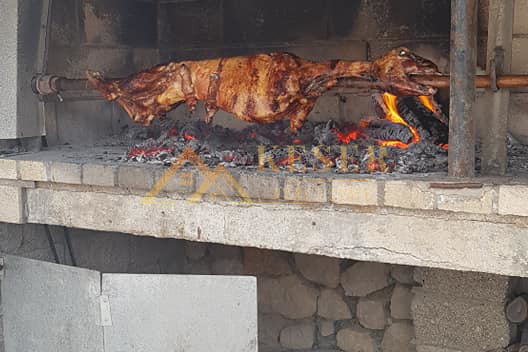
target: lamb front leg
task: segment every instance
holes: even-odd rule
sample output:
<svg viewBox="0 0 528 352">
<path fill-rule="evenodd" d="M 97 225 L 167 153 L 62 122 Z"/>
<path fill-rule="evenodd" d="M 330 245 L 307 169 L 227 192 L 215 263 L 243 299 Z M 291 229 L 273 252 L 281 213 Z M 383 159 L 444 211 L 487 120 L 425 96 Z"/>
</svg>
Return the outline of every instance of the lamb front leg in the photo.
<svg viewBox="0 0 528 352">
<path fill-rule="evenodd" d="M 208 95 L 205 104 L 205 108 L 206 112 L 205 121 L 208 124 L 212 122 L 214 116 L 218 110 L 217 101 L 217 97 L 220 84 L 220 79 L 219 74 L 215 72 L 210 75 L 210 80 L 208 90 Z"/>
</svg>

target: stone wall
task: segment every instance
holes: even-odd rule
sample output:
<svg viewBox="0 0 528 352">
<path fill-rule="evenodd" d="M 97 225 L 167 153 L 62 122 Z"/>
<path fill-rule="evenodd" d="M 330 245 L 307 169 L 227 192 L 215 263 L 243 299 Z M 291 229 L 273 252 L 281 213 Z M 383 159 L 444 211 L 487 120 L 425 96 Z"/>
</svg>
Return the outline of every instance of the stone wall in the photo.
<svg viewBox="0 0 528 352">
<path fill-rule="evenodd" d="M 357 262 L 313 255 L 293 254 L 284 252 L 187 242 L 185 247 L 187 272 L 198 274 L 231 274 L 256 275 L 258 279 L 259 313 L 259 337 L 260 351 L 322 350 L 363 351 L 396 351 L 401 352 L 414 350 L 414 336 L 410 306 L 412 294 L 411 290 L 415 283 L 412 276 L 413 268 L 375 263 Z"/>
<path fill-rule="evenodd" d="M 349 261 L 325 257 L 185 241 L 156 239 L 112 233 L 103 233 L 74 229 L 70 229 L 74 257 L 78 266 L 107 272 L 140 273 L 179 273 L 205 275 L 255 275 L 258 279 L 259 335 L 260 351 L 314 350 L 319 351 L 335 350 L 372 352 L 381 350 L 398 352 L 413 351 L 413 331 L 411 313 L 411 289 L 415 284 L 412 275 L 413 267 Z M 0 230 L 0 252 L 53 262 L 53 256 L 42 225 L 1 225 Z M 65 245 L 63 228 L 50 227 L 61 263 L 70 264 L 70 256 Z"/>
</svg>

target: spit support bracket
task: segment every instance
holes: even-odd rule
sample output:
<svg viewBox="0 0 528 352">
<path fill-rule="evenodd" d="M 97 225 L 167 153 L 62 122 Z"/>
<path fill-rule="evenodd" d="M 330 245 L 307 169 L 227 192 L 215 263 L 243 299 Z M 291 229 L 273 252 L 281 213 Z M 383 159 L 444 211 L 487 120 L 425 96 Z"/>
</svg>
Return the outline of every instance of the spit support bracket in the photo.
<svg viewBox="0 0 528 352">
<path fill-rule="evenodd" d="M 31 88 L 33 92 L 41 98 L 45 96 L 55 95 L 61 103 L 63 100 L 62 96 L 61 96 L 58 82 L 63 78 L 53 75 L 40 74 L 36 74 L 32 79 L 31 84 Z"/>
<path fill-rule="evenodd" d="M 494 93 L 495 92 L 499 91 L 500 87 L 498 86 L 497 79 L 498 76 L 503 74 L 504 70 L 504 64 L 505 52 L 504 48 L 500 47 L 495 47 L 493 52 L 493 56 L 489 62 L 489 67 L 490 87 Z"/>
</svg>

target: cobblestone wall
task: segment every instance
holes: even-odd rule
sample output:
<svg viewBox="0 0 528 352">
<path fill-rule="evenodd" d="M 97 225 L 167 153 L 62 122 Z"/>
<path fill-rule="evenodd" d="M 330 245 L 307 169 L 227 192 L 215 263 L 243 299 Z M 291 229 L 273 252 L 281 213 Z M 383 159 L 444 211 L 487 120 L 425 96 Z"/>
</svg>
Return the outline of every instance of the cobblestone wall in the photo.
<svg viewBox="0 0 528 352">
<path fill-rule="evenodd" d="M 195 274 L 243 274 L 256 275 L 258 279 L 259 313 L 259 335 L 260 351 L 314 350 L 318 351 L 339 350 L 352 352 L 397 351 L 402 352 L 414 350 L 414 334 L 411 313 L 412 288 L 415 284 L 411 267 L 351 261 L 319 256 L 297 254 L 248 248 L 243 248 L 187 242 L 185 246 L 186 263 L 184 271 Z"/>
</svg>

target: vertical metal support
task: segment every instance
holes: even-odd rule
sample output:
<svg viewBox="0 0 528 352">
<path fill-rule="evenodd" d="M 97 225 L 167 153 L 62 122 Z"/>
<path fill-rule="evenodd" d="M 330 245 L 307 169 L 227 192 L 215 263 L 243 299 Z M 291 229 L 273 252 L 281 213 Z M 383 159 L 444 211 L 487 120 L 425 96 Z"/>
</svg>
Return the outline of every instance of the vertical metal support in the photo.
<svg viewBox="0 0 528 352">
<path fill-rule="evenodd" d="M 450 177 L 473 177 L 475 172 L 475 132 L 473 116 L 475 97 L 476 51 L 477 41 L 477 10 L 478 0 L 452 0 L 451 41 L 450 121 L 448 169 Z"/>
<path fill-rule="evenodd" d="M 52 0 L 42 0 L 42 6 L 41 21 L 40 32 L 37 55 L 37 73 L 46 74 L 48 67 L 48 55 L 50 36 L 51 18 Z M 46 103 L 41 99 L 39 99 L 38 106 L 39 121 L 42 127 L 41 134 L 45 136 L 47 132 L 47 115 L 48 111 L 46 108 Z"/>
<path fill-rule="evenodd" d="M 487 105 L 482 120 L 483 125 L 482 132 L 482 174 L 489 175 L 505 175 L 507 166 L 507 131 L 509 112 L 510 89 L 501 89 L 494 91 L 488 91 L 484 94 L 483 103 Z M 514 1 L 508 0 L 490 0 L 489 7 L 488 41 L 487 48 L 487 71 L 492 74 L 499 75 L 510 73 L 512 57 Z"/>
</svg>

